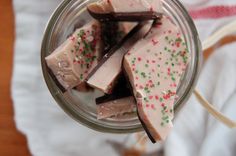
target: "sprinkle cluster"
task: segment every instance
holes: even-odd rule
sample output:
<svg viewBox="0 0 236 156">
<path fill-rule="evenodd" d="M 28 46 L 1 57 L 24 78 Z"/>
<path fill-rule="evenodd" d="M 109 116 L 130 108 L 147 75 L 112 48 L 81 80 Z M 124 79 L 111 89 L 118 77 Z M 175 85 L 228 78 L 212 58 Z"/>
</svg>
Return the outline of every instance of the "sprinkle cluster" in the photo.
<svg viewBox="0 0 236 156">
<path fill-rule="evenodd" d="M 79 73 L 80 72 L 79 78 L 81 81 L 84 80 L 89 71 L 94 64 L 96 64 L 98 57 L 97 49 L 96 48 L 98 43 L 100 39 L 100 33 L 97 25 L 93 24 L 95 25 L 92 25 L 92 29 L 81 28 L 77 33 L 71 36 L 70 39 L 74 44 L 74 46 L 70 51 L 73 57 L 73 64 L 80 67 Z"/>
</svg>

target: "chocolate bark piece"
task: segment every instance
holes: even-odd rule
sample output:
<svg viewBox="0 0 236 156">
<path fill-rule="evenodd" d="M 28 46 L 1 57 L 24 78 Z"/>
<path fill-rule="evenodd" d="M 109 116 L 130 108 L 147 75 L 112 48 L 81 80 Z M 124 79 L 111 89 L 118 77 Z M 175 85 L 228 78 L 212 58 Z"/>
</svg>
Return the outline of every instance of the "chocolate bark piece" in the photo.
<svg viewBox="0 0 236 156">
<path fill-rule="evenodd" d="M 107 94 L 110 94 L 115 83 L 122 70 L 121 71 L 123 57 L 127 51 L 131 48 L 134 43 L 144 36 L 149 30 L 152 24 L 152 22 L 142 22 L 144 23 L 139 24 L 118 44 L 110 50 L 93 70 L 89 75 L 88 78 L 87 83 L 91 86 L 100 90 Z"/>
<path fill-rule="evenodd" d="M 157 0 L 114 0 L 110 1 L 104 0 L 100 2 L 93 3 L 87 6 L 87 9 L 91 16 L 101 21 L 140 21 L 161 18 L 162 14 L 160 13 L 161 11 L 161 1 Z"/>
<path fill-rule="evenodd" d="M 123 65 L 133 89 L 133 91 L 137 104 L 137 110 L 139 118 L 150 138 L 154 142 L 160 140 L 165 140 L 167 136 L 172 128 L 172 121 L 174 112 L 173 107 L 175 100 L 177 88 L 180 82 L 181 77 L 185 71 L 189 61 L 190 61 L 190 55 L 187 49 L 187 47 L 179 28 L 172 23 L 168 17 L 163 17 L 161 23 L 160 22 L 154 25 L 146 37 L 138 41 L 124 57 Z"/>
<path fill-rule="evenodd" d="M 127 97 L 111 101 L 110 101 L 97 105 L 97 117 L 98 119 L 102 119 L 111 117 L 125 114 L 126 113 L 134 112 L 136 108 L 136 105 L 135 100 L 133 96 L 129 96 L 131 97 Z"/>
<path fill-rule="evenodd" d="M 74 87 L 83 83 L 89 72 L 96 66 L 98 62 L 101 57 L 101 54 L 103 50 L 103 45 L 100 36 L 101 36 L 100 23 L 97 21 L 93 21 L 85 25 L 81 28 L 77 29 L 70 37 L 51 54 L 45 58 L 48 67 L 61 85 L 65 90 L 70 89 Z"/>
</svg>

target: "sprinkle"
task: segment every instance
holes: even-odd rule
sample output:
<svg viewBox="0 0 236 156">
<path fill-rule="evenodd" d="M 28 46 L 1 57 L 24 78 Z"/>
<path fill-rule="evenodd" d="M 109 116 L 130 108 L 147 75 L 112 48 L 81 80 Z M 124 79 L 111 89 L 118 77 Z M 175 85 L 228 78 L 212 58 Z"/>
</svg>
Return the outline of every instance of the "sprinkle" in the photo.
<svg viewBox="0 0 236 156">
<path fill-rule="evenodd" d="M 153 97 L 154 96 L 149 96 L 150 101 Z"/>
<path fill-rule="evenodd" d="M 160 98 L 156 95 L 155 98 L 157 100 Z"/>
<path fill-rule="evenodd" d="M 156 43 L 157 45 L 158 43 L 159 42 L 154 39 L 152 39 L 152 43 L 155 47 Z"/>
<path fill-rule="evenodd" d="M 161 103 L 163 100 L 164 99 L 160 97 L 159 99 Z"/>
</svg>

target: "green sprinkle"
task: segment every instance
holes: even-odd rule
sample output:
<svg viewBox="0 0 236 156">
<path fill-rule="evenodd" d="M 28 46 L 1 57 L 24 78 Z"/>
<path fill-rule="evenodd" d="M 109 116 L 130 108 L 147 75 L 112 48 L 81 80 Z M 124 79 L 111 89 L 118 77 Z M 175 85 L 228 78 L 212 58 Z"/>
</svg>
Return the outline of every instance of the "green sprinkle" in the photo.
<svg viewBox="0 0 236 156">
<path fill-rule="evenodd" d="M 162 109 L 166 110 L 167 108 L 167 106 L 163 106 L 165 107 Z"/>
<path fill-rule="evenodd" d="M 98 56 L 93 56 L 92 59 L 93 62 L 97 57 Z"/>
<path fill-rule="evenodd" d="M 147 64 L 145 64 L 146 69 L 148 67 L 150 66 Z"/>
<path fill-rule="evenodd" d="M 141 75 L 144 77 L 142 78 L 146 78 L 146 74 L 143 72 L 141 72 Z"/>
<path fill-rule="evenodd" d="M 161 122 L 161 126 L 164 126 L 164 124 L 165 123 Z"/>
<path fill-rule="evenodd" d="M 161 97 L 159 99 L 161 103 L 163 100 L 163 98 Z"/>
<path fill-rule="evenodd" d="M 174 82 L 176 80 L 173 76 L 172 79 Z"/>
<path fill-rule="evenodd" d="M 83 80 L 83 74 L 80 74 L 80 79 Z"/>
<path fill-rule="evenodd" d="M 162 116 L 162 120 L 166 120 L 170 118 L 168 116 L 164 116 L 163 118 Z"/>
<path fill-rule="evenodd" d="M 149 101 L 145 96 L 144 98 L 145 102 L 149 102 Z"/>
<path fill-rule="evenodd" d="M 182 42 L 182 39 L 180 38 L 178 38 L 174 41 L 178 42 Z"/>
</svg>

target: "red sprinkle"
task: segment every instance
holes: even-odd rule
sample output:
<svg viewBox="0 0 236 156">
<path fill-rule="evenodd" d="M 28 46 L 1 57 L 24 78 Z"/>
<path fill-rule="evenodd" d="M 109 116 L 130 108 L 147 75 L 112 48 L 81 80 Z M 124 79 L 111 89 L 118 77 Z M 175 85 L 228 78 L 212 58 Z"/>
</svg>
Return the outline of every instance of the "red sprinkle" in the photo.
<svg viewBox="0 0 236 156">
<path fill-rule="evenodd" d="M 75 41 L 75 37 L 73 36 L 71 36 L 70 39 L 71 41 Z"/>
<path fill-rule="evenodd" d="M 159 42 L 153 39 L 152 40 L 153 45 L 155 45 Z"/>
<path fill-rule="evenodd" d="M 154 96 L 149 96 L 150 101 L 153 97 Z"/>
<path fill-rule="evenodd" d="M 156 95 L 155 98 L 157 100 L 160 98 Z"/>
<path fill-rule="evenodd" d="M 141 59 L 142 58 L 138 57 L 138 61 L 141 61 Z"/>
<path fill-rule="evenodd" d="M 155 108 L 154 104 L 151 104 L 151 108 L 154 109 L 155 109 Z"/>
</svg>

